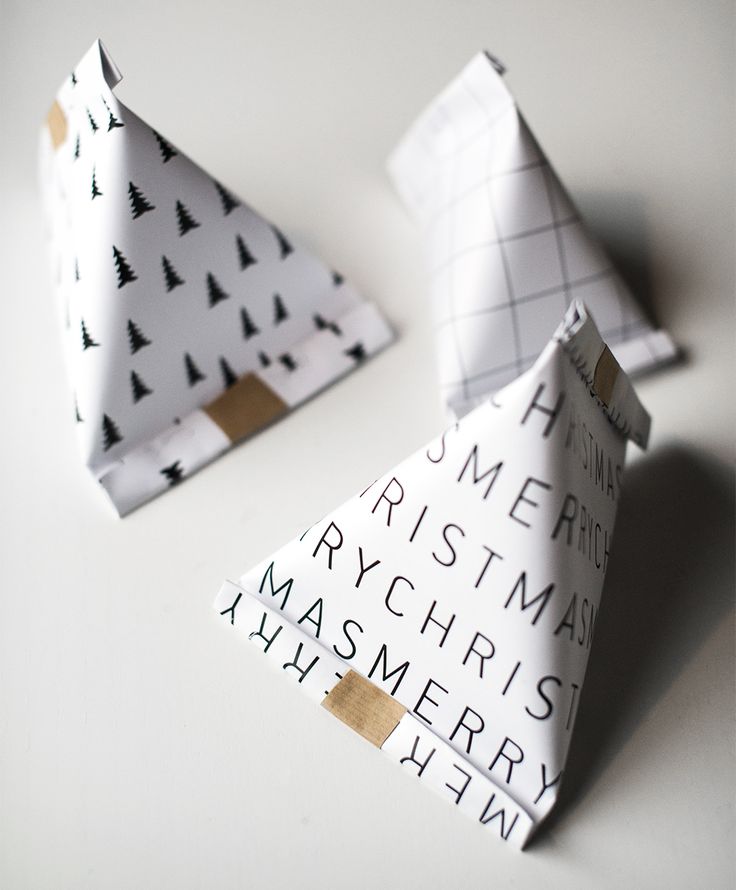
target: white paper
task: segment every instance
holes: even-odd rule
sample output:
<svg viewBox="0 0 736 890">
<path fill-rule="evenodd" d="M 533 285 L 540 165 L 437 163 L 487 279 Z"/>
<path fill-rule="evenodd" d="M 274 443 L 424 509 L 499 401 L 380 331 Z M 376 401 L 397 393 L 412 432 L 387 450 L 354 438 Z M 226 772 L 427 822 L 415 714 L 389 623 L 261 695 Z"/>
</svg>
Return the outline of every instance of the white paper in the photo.
<svg viewBox="0 0 736 890">
<path fill-rule="evenodd" d="M 377 307 L 365 302 L 340 276 L 269 223 L 200 168 L 117 99 L 112 90 L 122 77 L 101 42 L 97 40 L 58 91 L 56 139 L 47 124 L 41 133 L 41 178 L 49 226 L 56 288 L 64 326 L 83 457 L 122 515 L 171 485 L 171 466 L 178 463 L 177 482 L 230 446 L 197 412 L 236 379 L 249 372 L 270 381 L 289 408 L 296 406 L 389 343 L 393 336 Z"/>
<path fill-rule="evenodd" d="M 598 380 L 608 352 L 584 306 L 574 301 L 563 323 L 531 369 L 420 450 L 286 546 L 222 588 L 214 608 L 319 702 L 351 668 L 403 703 L 408 711 L 381 749 L 408 774 L 419 778 L 492 834 L 514 846 L 523 846 L 555 802 L 561 781 L 595 627 L 620 493 L 627 437 L 646 447 L 650 421 L 623 372 Z"/>
<path fill-rule="evenodd" d="M 389 171 L 401 199 L 422 227 L 426 243 L 443 402 L 458 417 L 531 366 L 573 298 L 585 303 L 622 368 L 633 375 L 672 360 L 677 352 L 667 333 L 652 328 L 616 270 L 580 216 L 522 116 L 501 75 L 497 61 L 480 52 L 419 117 L 389 159 Z"/>
</svg>

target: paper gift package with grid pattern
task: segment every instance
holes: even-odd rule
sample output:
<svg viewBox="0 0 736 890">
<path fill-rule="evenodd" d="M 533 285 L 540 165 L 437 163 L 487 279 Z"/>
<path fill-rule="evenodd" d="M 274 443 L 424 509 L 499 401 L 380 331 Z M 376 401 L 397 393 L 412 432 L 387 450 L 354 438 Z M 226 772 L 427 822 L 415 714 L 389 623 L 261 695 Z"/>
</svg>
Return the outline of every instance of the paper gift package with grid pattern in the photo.
<svg viewBox="0 0 736 890">
<path fill-rule="evenodd" d="M 427 252 L 442 397 L 449 410 L 458 417 L 532 365 L 573 298 L 583 301 L 622 368 L 631 376 L 674 359 L 676 349 L 666 332 L 654 329 L 574 205 L 524 119 L 502 76 L 502 66 L 486 53 L 479 53 L 418 118 L 391 156 L 388 166 L 391 178 L 406 207 L 421 226 Z"/>
</svg>

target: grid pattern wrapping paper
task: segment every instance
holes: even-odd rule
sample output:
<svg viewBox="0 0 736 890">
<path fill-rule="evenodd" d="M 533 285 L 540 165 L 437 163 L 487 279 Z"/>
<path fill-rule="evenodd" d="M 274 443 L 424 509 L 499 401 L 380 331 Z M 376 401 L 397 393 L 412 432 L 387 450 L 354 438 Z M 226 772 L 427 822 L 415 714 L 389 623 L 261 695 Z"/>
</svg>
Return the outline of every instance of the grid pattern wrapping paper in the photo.
<svg viewBox="0 0 736 890">
<path fill-rule="evenodd" d="M 443 402 L 458 417 L 532 365 L 573 298 L 584 302 L 621 366 L 630 376 L 674 359 L 676 349 L 666 332 L 653 329 L 610 261 L 582 220 L 520 112 L 501 75 L 501 66 L 486 53 L 479 53 L 420 116 L 389 159 L 389 172 L 400 197 L 423 229 L 428 256 Z"/>
<path fill-rule="evenodd" d="M 96 41 L 60 88 L 41 133 L 41 178 L 51 241 L 54 279 L 62 316 L 83 457 L 121 515 L 178 482 L 246 436 L 268 424 L 348 372 L 391 341 L 392 333 L 375 305 L 364 301 L 343 278 L 286 236 L 188 158 L 117 99 L 112 90 L 122 77 L 100 40 Z"/>
</svg>

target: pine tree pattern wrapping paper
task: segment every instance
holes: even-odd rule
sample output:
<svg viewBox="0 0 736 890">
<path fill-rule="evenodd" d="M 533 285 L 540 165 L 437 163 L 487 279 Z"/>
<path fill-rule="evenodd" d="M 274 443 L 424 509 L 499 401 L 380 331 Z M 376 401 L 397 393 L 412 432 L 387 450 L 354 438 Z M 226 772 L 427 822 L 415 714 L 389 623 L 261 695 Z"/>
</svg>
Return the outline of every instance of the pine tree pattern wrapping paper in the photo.
<svg viewBox="0 0 736 890">
<path fill-rule="evenodd" d="M 121 516 L 177 483 L 246 436 L 273 421 L 353 369 L 393 340 L 392 332 L 376 306 L 363 300 L 342 277 L 285 236 L 120 102 L 112 92 L 122 77 L 101 41 L 96 41 L 61 87 L 41 133 L 40 172 L 51 243 L 54 279 L 64 326 L 77 423 L 84 458 Z"/>
<path fill-rule="evenodd" d="M 518 109 L 502 77 L 503 67 L 487 53 L 479 53 L 419 117 L 389 159 L 388 169 L 396 189 L 409 211 L 422 227 L 428 257 L 442 399 L 452 415 L 459 417 L 528 368 L 539 354 L 572 299 L 584 301 L 621 366 L 632 376 L 673 360 L 677 352 L 667 332 L 653 329 L 632 297 L 630 291 L 584 223 Z"/>
<path fill-rule="evenodd" d="M 215 601 L 216 612 L 325 709 L 386 753 L 408 775 L 418 778 L 496 837 L 516 848 L 524 845 L 553 806 L 560 787 L 598 613 L 620 491 L 627 438 L 646 448 L 650 419 L 582 304 L 573 300 L 564 321 L 531 369 L 447 429 L 442 435 L 234 582 L 225 582 Z"/>
</svg>

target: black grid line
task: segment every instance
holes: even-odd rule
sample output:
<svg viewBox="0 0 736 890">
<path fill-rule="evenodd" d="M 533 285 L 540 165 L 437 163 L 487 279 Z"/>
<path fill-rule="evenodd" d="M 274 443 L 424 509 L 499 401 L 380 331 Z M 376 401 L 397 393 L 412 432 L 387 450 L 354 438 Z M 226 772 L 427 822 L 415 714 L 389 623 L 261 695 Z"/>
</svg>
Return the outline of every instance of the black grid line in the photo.
<svg viewBox="0 0 736 890">
<path fill-rule="evenodd" d="M 459 340 L 456 325 L 453 324 L 452 329 L 453 340 L 459 368 L 460 368 L 463 380 L 467 379 L 462 349 Z M 455 217 L 451 217 L 451 223 L 448 227 L 448 251 L 451 256 L 454 250 L 455 227 L 454 229 Z M 448 304 L 452 318 L 454 316 L 454 282 L 451 280 L 448 296 Z M 453 154 L 452 159 L 453 163 L 450 182 L 453 182 L 457 172 L 457 160 L 458 154 Z M 441 103 L 438 107 L 441 113 L 446 114 L 444 107 Z M 454 132 L 452 119 L 448 116 L 447 119 Z M 462 384 L 464 392 L 467 384 Z"/>
<path fill-rule="evenodd" d="M 509 300 L 509 306 L 512 323 L 517 370 L 520 374 L 523 369 L 520 324 L 516 304 L 513 281 L 507 252 L 504 243 L 500 241 L 499 246 Z M 490 179 L 487 173 L 487 188 L 488 206 L 496 232 L 502 233 L 493 198 Z M 488 118 L 488 125 L 490 130 L 494 126 L 485 106 L 478 98 L 463 77 L 461 82 L 473 99 L 481 108 Z M 493 161 L 492 142 L 489 146 L 487 158 L 488 171 L 490 169 Z"/>
<path fill-rule="evenodd" d="M 481 138 L 487 135 L 489 130 L 505 116 L 516 109 L 513 102 L 511 102 L 495 116 L 492 121 L 489 121 L 469 136 L 455 148 L 451 155 L 460 154 L 465 151 Z M 449 159 L 450 155 L 443 155 L 435 152 L 435 158 L 441 161 Z"/>
<path fill-rule="evenodd" d="M 469 246 L 454 253 L 441 263 L 430 270 L 432 274 L 439 272 L 456 262 L 468 254 L 489 247 L 496 246 L 524 239 L 534 235 L 541 234 L 580 222 L 580 216 L 571 216 L 560 221 L 537 227 L 512 235 L 484 241 Z"/>
<path fill-rule="evenodd" d="M 481 372 L 472 376 L 458 380 L 447 381 L 439 383 L 441 387 L 455 389 L 460 386 L 477 382 L 483 379 L 515 369 L 518 363 L 518 358 L 513 361 Z M 608 339 L 614 345 L 622 341 L 622 339 L 631 329 L 630 325 L 612 329 L 608 333 Z M 527 367 L 531 366 L 539 355 L 523 355 L 521 360 Z M 649 326 L 645 321 L 633 328 L 640 334 L 646 334 L 649 330 Z M 643 342 L 647 343 L 650 354 L 654 355 L 653 351 L 645 337 Z M 553 332 L 549 332 L 551 337 Z"/>
<path fill-rule="evenodd" d="M 615 271 L 611 268 L 607 268 L 601 272 L 572 281 L 521 297 L 516 298 L 513 305 L 519 306 L 536 301 L 543 298 L 565 292 L 566 287 L 571 289 L 608 278 L 615 279 Z M 438 330 L 455 320 L 481 316 L 491 313 L 512 308 L 510 301 L 501 304 L 484 307 L 470 312 L 455 315 L 451 318 L 441 320 L 434 325 L 434 329 Z M 622 329 L 626 329 L 630 324 L 622 324 Z"/>
<path fill-rule="evenodd" d="M 542 174 L 553 218 L 553 225 L 557 250 L 563 281 L 564 304 L 563 311 L 570 304 L 571 298 L 571 290 L 568 273 L 567 260 L 562 239 L 560 228 L 560 224 L 556 221 L 557 209 L 555 205 L 554 191 L 551 179 L 554 175 L 549 166 L 550 165 L 546 165 L 542 172 Z"/>
<path fill-rule="evenodd" d="M 425 223 L 425 227 L 429 227 L 435 219 L 458 203 L 485 187 L 491 182 L 504 178 L 511 175 L 539 168 L 548 167 L 548 161 L 541 159 L 540 160 L 531 162 L 491 174 L 485 175 L 477 182 L 470 186 L 466 189 L 457 193 L 450 201 L 435 208 L 432 216 L 429 217 Z"/>
</svg>

